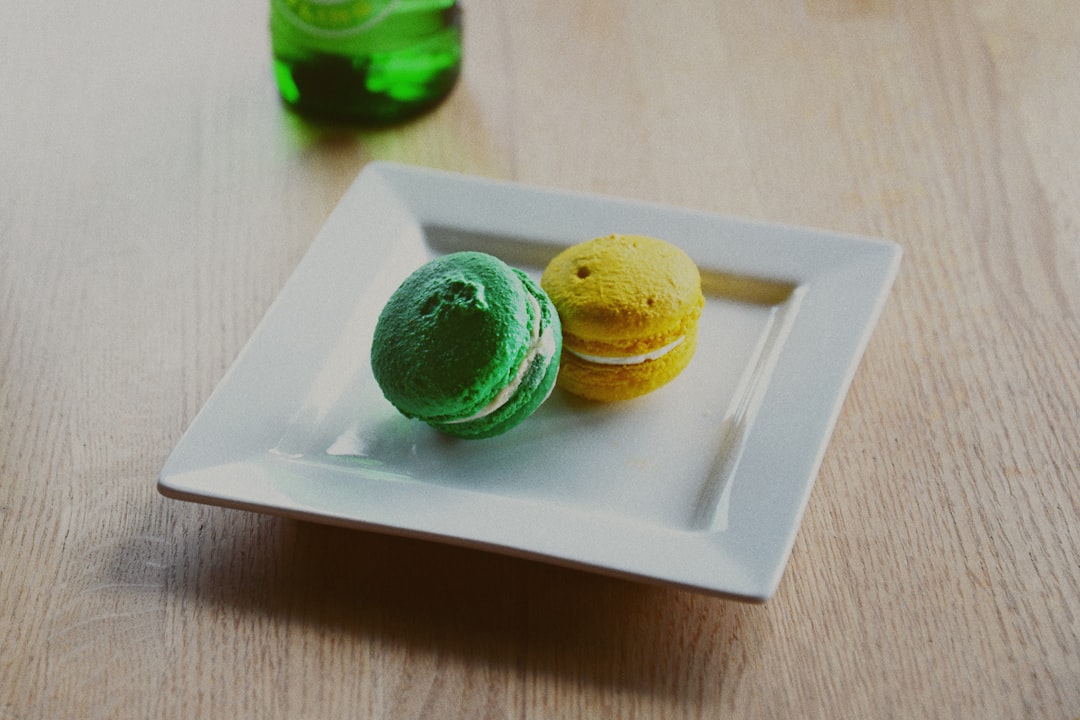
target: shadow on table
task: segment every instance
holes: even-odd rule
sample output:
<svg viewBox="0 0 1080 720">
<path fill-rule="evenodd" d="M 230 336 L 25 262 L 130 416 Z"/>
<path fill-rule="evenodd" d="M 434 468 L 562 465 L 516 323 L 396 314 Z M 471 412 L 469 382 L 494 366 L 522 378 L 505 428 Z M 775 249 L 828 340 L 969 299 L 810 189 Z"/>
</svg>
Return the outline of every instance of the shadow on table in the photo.
<svg viewBox="0 0 1080 720">
<path fill-rule="evenodd" d="M 746 665 L 747 643 L 740 638 L 741 619 L 761 608 L 662 587 L 655 587 L 547 564 L 431 542 L 227 511 L 229 520 L 190 536 L 175 559 L 174 591 L 197 601 L 270 615 L 277 621 L 302 624 L 341 638 L 349 636 L 409 650 L 410 658 L 455 656 L 465 664 L 512 670 L 646 694 L 668 693 L 676 700 L 694 701 L 695 686 L 720 684 L 722 669 Z"/>
</svg>

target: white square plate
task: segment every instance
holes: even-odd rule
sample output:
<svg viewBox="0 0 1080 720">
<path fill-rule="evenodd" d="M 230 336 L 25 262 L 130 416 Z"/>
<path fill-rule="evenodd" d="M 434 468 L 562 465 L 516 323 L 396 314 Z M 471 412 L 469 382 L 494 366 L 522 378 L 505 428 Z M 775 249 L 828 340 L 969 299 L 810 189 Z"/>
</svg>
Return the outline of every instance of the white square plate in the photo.
<svg viewBox="0 0 1080 720">
<path fill-rule="evenodd" d="M 385 163 L 368 165 L 343 198 L 249 341 L 166 462 L 157 487 L 168 497 L 456 543 L 747 600 L 765 601 L 778 585 L 843 399 L 898 268 L 901 250 L 895 244 L 810 230 L 761 224 L 664 206 L 537 188 Z M 367 364 L 372 331 L 381 307 L 403 278 L 438 254 L 464 249 L 487 251 L 538 278 L 549 259 L 566 246 L 612 232 L 656 236 L 682 247 L 700 267 L 707 299 L 695 359 L 676 381 L 640 399 L 607 405 L 579 401 L 558 390 L 531 418 L 501 437 L 476 441 L 450 439 L 399 415 L 381 396 Z"/>
</svg>

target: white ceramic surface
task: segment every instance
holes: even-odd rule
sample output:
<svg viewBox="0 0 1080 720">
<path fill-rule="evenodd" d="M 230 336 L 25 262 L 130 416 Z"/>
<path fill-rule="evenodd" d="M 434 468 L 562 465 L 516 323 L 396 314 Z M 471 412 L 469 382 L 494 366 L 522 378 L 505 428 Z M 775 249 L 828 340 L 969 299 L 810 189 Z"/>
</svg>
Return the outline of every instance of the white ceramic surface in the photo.
<svg viewBox="0 0 1080 720">
<path fill-rule="evenodd" d="M 899 265 L 900 251 L 896 244 L 818 231 L 755 223 L 683 209 L 537 188 L 385 163 L 372 163 L 360 173 L 243 350 L 171 455 L 157 485 L 169 497 L 457 543 L 747 600 L 766 601 L 777 589 L 836 417 Z M 482 441 L 452 440 L 400 415 L 382 398 L 367 365 L 371 333 L 384 301 L 408 274 L 435 255 L 462 249 L 488 251 L 538 278 L 546 262 L 565 246 L 613 232 L 653 235 L 683 247 L 700 267 L 707 298 L 698 350 L 689 368 L 670 385 L 635 401 L 605 405 L 580 401 L 557 390 L 533 416 L 505 435 Z"/>
</svg>

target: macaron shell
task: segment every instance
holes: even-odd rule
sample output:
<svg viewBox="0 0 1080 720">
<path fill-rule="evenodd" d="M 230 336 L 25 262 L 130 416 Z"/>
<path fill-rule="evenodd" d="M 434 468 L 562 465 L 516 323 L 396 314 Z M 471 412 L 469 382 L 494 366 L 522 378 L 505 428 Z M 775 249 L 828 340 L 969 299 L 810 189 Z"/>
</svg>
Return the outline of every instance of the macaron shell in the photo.
<svg viewBox="0 0 1080 720">
<path fill-rule="evenodd" d="M 704 304 L 698 268 L 679 247 L 654 238 L 630 235 L 609 235 L 572 246 L 554 257 L 545 269 L 541 283 L 557 307 L 562 321 L 566 346 L 588 352 L 609 344 L 619 354 L 633 355 L 663 346 L 684 334 L 686 324 L 695 322 Z"/>
<path fill-rule="evenodd" d="M 696 327 L 681 343 L 661 358 L 631 365 L 616 365 L 598 364 L 584 360 L 568 352 L 563 353 L 558 381 L 560 387 L 570 393 L 591 400 L 606 402 L 629 400 L 649 393 L 671 382 L 688 366 L 695 352 L 697 344 Z"/>
<path fill-rule="evenodd" d="M 481 253 L 462 252 L 444 256 L 422 266 L 400 285 L 380 314 L 371 348 L 372 370 L 386 398 L 405 416 L 440 422 L 473 415 L 488 404 L 514 376 L 527 351 L 531 336 L 529 304 L 526 291 L 513 269 L 492 257 Z"/>
</svg>

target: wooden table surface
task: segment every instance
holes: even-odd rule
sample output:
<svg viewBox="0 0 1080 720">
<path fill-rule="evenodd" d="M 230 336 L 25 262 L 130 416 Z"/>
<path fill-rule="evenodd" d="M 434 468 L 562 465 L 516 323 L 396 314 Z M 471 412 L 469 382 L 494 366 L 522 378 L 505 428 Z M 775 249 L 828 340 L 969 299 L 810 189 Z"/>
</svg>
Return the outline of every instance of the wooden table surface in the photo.
<svg viewBox="0 0 1080 720">
<path fill-rule="evenodd" d="M 468 0 L 464 76 L 449 102 L 416 122 L 382 131 L 311 127 L 282 111 L 271 83 L 265 1 L 5 3 L 0 10 L 0 665 L 0 718 L 980 718 L 1080 718 L 1080 10 L 1074 0 L 680 0 L 673 3 Z M 371 160 L 392 160 L 492 177 L 891 239 L 904 247 L 903 265 L 842 409 L 778 594 L 767 604 L 751 605 L 475 551 L 169 500 L 155 490 L 156 474 L 357 173 Z"/>
</svg>

